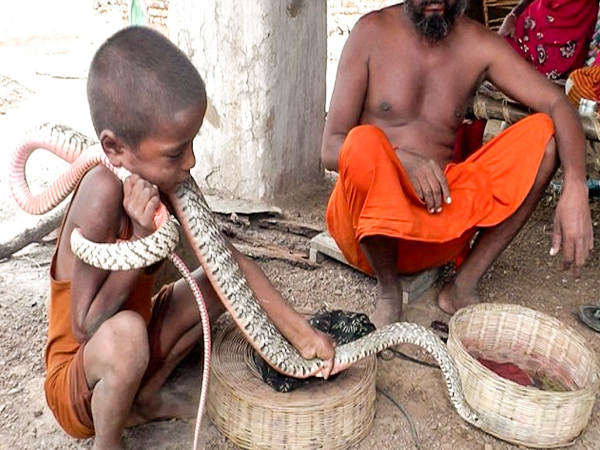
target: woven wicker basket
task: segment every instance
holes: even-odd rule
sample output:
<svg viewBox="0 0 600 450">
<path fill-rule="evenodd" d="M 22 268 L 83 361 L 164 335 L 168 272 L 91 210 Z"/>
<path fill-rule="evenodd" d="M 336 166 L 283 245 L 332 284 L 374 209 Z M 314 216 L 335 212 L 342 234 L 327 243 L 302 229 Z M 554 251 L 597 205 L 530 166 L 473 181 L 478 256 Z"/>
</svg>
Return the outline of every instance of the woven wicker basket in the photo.
<svg viewBox="0 0 600 450">
<path fill-rule="evenodd" d="M 345 449 L 362 440 L 370 431 L 375 413 L 376 381 L 376 358 L 372 357 L 361 361 L 337 376 L 334 381 L 318 381 L 306 387 L 287 393 L 278 393 L 263 382 L 252 360 L 251 350 L 238 328 L 232 325 L 216 337 L 213 347 L 207 409 L 210 418 L 222 434 L 239 446 L 245 449 L 291 449 L 295 450 L 310 449 Z"/>
<path fill-rule="evenodd" d="M 481 418 L 483 430 L 506 441 L 537 448 L 549 448 L 571 444 L 585 430 L 591 413 L 599 383 L 598 373 L 599 368 L 596 356 L 580 335 L 556 319 L 530 309 L 515 305 L 479 304 L 461 310 L 450 319 L 448 349 L 458 368 L 467 402 Z M 500 363 L 511 362 L 527 372 L 543 374 L 558 382 L 569 390 L 565 392 L 544 391 L 533 387 L 525 387 L 501 377 L 485 367 L 475 359 L 481 357 Z"/>
</svg>

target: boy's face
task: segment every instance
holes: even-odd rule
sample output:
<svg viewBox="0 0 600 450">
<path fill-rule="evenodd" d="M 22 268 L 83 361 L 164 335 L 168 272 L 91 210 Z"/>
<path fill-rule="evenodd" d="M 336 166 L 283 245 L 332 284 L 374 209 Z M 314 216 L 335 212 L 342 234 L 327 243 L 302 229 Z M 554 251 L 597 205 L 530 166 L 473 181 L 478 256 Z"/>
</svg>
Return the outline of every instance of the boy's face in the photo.
<svg viewBox="0 0 600 450">
<path fill-rule="evenodd" d="M 137 149 L 126 151 L 126 160 L 123 165 L 129 170 L 156 185 L 162 193 L 169 194 L 176 190 L 179 184 L 189 177 L 191 168 L 195 166 L 195 157 L 193 151 L 193 140 L 199 131 L 203 121 L 205 110 L 204 104 L 198 107 L 184 110 L 166 119 L 159 121 L 152 135 L 142 140 Z"/>
</svg>

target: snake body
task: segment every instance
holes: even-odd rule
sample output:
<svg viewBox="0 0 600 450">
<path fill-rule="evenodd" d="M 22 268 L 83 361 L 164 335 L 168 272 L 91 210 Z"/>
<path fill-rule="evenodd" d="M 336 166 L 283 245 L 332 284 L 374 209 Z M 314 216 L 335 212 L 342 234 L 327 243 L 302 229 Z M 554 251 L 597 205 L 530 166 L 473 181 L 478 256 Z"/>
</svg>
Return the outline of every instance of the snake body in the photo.
<svg viewBox="0 0 600 450">
<path fill-rule="evenodd" d="M 192 245 L 199 261 L 221 300 L 246 338 L 258 353 L 276 370 L 286 375 L 302 378 L 318 375 L 325 365 L 321 359 L 304 360 L 295 348 L 278 331 L 259 304 L 243 273 L 228 247 L 215 219 L 194 179 L 190 176 L 170 198 L 176 215 Z M 433 332 L 417 324 L 399 322 L 384 327 L 360 339 L 336 348 L 334 366 L 338 372 L 361 359 L 375 354 L 394 345 L 408 343 L 417 345 L 426 350 L 440 366 L 452 404 L 462 418 L 471 424 L 479 426 L 479 419 L 466 402 L 457 369 L 441 339 Z M 31 147 L 30 142 L 55 152 L 58 141 L 73 148 L 79 147 L 78 156 L 75 160 L 82 158 L 94 159 L 95 163 L 106 163 L 98 146 L 89 147 L 93 141 L 62 126 L 54 127 L 47 125 L 33 130 L 24 140 Z M 76 254 L 83 256 L 88 263 L 105 269 L 116 270 L 104 265 L 108 259 L 115 259 L 123 267 L 125 255 L 107 256 L 105 244 L 96 244 L 76 237 Z M 135 259 L 143 260 L 146 250 L 151 249 L 157 255 L 156 246 L 164 246 L 165 237 L 152 235 L 156 242 L 148 241 L 139 248 L 135 247 Z M 17 191 L 23 188 L 20 164 L 11 165 L 11 181 L 19 180 Z M 23 194 L 12 189 L 16 199 L 23 196 Z M 50 138 L 53 134 L 62 134 L 62 139 Z M 52 196 L 57 198 L 69 195 L 63 192 Z M 22 159 L 17 148 L 15 160 Z M 96 256 L 100 250 L 105 253 L 100 258 Z M 128 244 L 135 246 L 137 241 Z M 55 183 L 53 187 L 63 184 Z"/>
</svg>

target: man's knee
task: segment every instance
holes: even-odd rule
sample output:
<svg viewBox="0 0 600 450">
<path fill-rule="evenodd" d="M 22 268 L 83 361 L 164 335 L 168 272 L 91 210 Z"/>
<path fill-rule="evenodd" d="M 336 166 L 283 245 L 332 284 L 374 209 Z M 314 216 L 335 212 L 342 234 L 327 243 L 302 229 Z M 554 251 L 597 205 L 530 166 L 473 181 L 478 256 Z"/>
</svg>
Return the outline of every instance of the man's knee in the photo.
<svg viewBox="0 0 600 450">
<path fill-rule="evenodd" d="M 339 160 L 339 172 L 342 180 L 360 191 L 368 189 L 372 182 L 372 178 L 375 173 L 387 172 L 396 173 L 399 162 L 395 154 L 391 144 L 385 133 L 378 127 L 371 125 L 359 125 L 350 131 L 343 145 Z"/>
<path fill-rule="evenodd" d="M 384 155 L 387 149 L 391 149 L 391 145 L 385 133 L 379 127 L 372 125 L 359 125 L 350 130 L 343 145 L 339 163 L 352 166 L 356 165 L 364 167 L 368 162 L 380 158 L 379 154 Z"/>
<path fill-rule="evenodd" d="M 554 173 L 558 167 L 559 163 L 559 157 L 556 140 L 553 134 L 549 139 L 546 145 L 543 156 L 542 161 L 542 169 L 547 166 L 547 171 Z"/>
<path fill-rule="evenodd" d="M 352 128 L 347 135 L 347 139 L 357 139 L 362 141 L 374 139 L 379 140 L 383 138 L 387 139 L 385 134 L 383 130 L 377 126 L 368 124 L 358 125 Z"/>
</svg>

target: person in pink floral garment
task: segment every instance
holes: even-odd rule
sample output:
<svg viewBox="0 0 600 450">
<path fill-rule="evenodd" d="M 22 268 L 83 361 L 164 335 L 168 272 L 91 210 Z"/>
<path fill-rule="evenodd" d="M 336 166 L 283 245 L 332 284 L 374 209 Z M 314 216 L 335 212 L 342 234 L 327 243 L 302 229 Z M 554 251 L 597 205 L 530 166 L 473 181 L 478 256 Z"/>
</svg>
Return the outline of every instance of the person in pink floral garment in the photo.
<svg viewBox="0 0 600 450">
<path fill-rule="evenodd" d="M 566 77 L 571 71 L 584 65 L 587 56 L 590 40 L 594 31 L 598 10 L 598 0 L 521 0 L 506 17 L 499 32 L 516 51 L 524 58 L 536 66 L 537 70 L 552 80 Z"/>
</svg>

